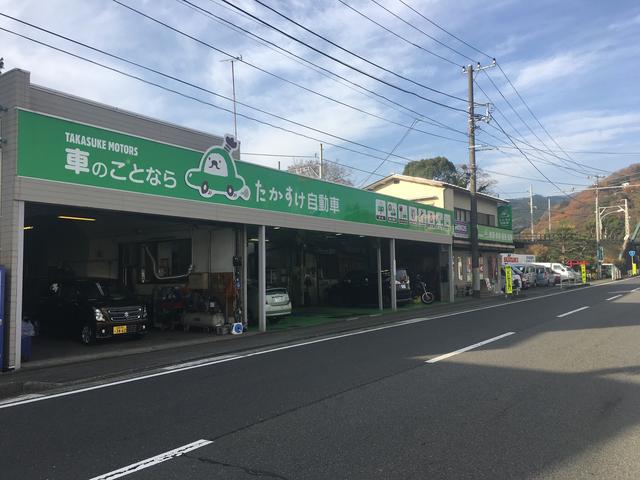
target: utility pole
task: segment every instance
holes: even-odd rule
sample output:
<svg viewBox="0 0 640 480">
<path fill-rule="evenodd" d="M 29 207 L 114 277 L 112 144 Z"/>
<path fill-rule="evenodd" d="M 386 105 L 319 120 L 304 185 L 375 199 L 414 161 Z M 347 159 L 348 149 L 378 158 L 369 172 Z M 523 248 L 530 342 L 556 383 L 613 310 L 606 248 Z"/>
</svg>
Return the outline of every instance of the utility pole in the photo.
<svg viewBox="0 0 640 480">
<path fill-rule="evenodd" d="M 470 180 L 469 184 L 470 196 L 470 234 L 472 265 L 472 288 L 474 296 L 479 296 L 480 292 L 479 263 L 479 252 L 477 222 L 477 190 L 476 179 L 477 174 L 476 170 L 475 147 L 475 128 L 473 74 L 474 70 L 473 65 L 470 64 L 467 68 L 468 82 L 468 107 L 469 117 L 468 124 L 469 146 L 469 160 Z"/>
<path fill-rule="evenodd" d="M 478 63 L 476 68 L 471 64 L 464 68 L 462 72 L 467 73 L 468 85 L 468 110 L 469 162 L 469 169 L 470 177 L 469 181 L 470 201 L 470 235 L 472 268 L 472 290 L 474 296 L 480 296 L 480 283 L 479 252 L 477 222 L 477 174 L 475 154 L 476 150 L 475 139 L 475 130 L 476 116 L 474 110 L 474 70 L 479 71 L 496 65 L 495 58 L 491 65 L 483 67 Z M 486 119 L 488 122 L 489 114 L 489 107 L 487 114 Z"/>
<path fill-rule="evenodd" d="M 626 243 L 627 242 L 629 241 L 631 235 L 630 228 L 629 210 L 628 207 L 628 200 L 626 197 L 624 200 L 625 227 L 625 235 L 624 239 Z"/>
<path fill-rule="evenodd" d="M 597 276 L 599 280 L 601 277 L 601 261 L 599 257 L 600 253 L 600 245 L 601 227 L 600 220 L 599 197 L 599 193 L 598 189 L 599 185 L 599 177 L 600 176 L 596 175 L 595 190 L 595 198 L 596 226 L 596 249 L 597 271 Z"/>
<path fill-rule="evenodd" d="M 319 167 L 319 179 L 322 180 L 323 178 L 323 144 L 320 144 L 320 148 Z"/>
<path fill-rule="evenodd" d="M 534 234 L 534 227 L 533 206 L 533 199 L 532 186 L 531 183 L 529 187 L 530 205 L 530 225 L 531 239 L 533 242 Z"/>
<path fill-rule="evenodd" d="M 551 233 L 551 200 L 549 196 L 548 198 L 548 231 L 550 235 Z"/>
</svg>

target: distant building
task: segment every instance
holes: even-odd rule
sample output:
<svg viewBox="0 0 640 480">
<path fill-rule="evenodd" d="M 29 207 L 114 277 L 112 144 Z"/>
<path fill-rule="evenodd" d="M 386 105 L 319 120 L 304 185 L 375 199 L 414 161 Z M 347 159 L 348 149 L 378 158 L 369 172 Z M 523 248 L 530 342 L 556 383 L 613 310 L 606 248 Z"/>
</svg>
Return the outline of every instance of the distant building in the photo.
<svg viewBox="0 0 640 480">
<path fill-rule="evenodd" d="M 364 189 L 450 210 L 454 212 L 453 239 L 453 275 L 456 295 L 464 295 L 469 293 L 472 281 L 471 252 L 469 236 L 470 206 L 470 193 L 468 189 L 440 181 L 397 174 L 392 174 L 369 185 Z M 500 252 L 513 252 L 513 234 L 511 228 L 511 215 L 509 202 L 499 198 L 484 194 L 477 194 L 478 214 L 479 260 L 481 281 L 483 290 L 487 285 L 487 278 L 493 284 L 497 283 Z"/>
</svg>

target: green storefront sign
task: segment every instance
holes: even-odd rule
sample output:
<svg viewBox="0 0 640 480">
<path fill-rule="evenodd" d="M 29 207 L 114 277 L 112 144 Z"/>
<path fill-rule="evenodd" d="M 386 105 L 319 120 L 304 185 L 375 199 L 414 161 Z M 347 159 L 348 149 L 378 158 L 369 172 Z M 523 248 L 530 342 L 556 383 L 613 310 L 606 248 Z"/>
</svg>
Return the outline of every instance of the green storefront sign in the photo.
<svg viewBox="0 0 640 480">
<path fill-rule="evenodd" d="M 388 196 L 300 176 L 249 163 L 233 160 L 232 154 L 239 148 L 233 136 L 227 136 L 222 144 L 213 146 L 204 153 L 87 125 L 31 112 L 20 109 L 18 135 L 18 176 L 32 178 L 216 204 L 221 204 L 308 216 L 421 231 L 448 236 L 452 236 L 452 211 L 401 200 Z"/>
<path fill-rule="evenodd" d="M 497 207 L 497 211 L 498 227 L 503 229 L 512 230 L 512 205 L 501 205 Z"/>
<path fill-rule="evenodd" d="M 495 242 L 513 244 L 513 231 L 482 225 L 478 225 L 477 228 L 479 241 Z M 470 235 L 469 233 L 470 227 L 468 223 L 456 222 L 456 231 L 453 236 L 457 238 L 469 239 Z M 463 225 L 466 225 L 466 228 L 459 228 Z"/>
</svg>

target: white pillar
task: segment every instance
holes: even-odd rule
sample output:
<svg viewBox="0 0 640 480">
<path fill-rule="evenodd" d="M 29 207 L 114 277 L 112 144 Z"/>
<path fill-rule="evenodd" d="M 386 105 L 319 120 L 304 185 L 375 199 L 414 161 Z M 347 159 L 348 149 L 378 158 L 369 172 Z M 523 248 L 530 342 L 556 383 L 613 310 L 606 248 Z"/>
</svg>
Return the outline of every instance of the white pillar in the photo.
<svg viewBox="0 0 640 480">
<path fill-rule="evenodd" d="M 383 298 L 382 275 L 382 268 L 381 247 L 380 240 L 378 240 L 376 248 L 377 258 L 377 275 L 378 297 L 378 305 L 380 310 L 383 311 Z"/>
<path fill-rule="evenodd" d="M 264 225 L 258 226 L 258 235 L 259 239 L 258 246 L 258 315 L 259 331 L 264 332 L 266 331 L 266 312 L 265 308 L 266 288 L 266 229 Z"/>
<path fill-rule="evenodd" d="M 247 264 L 248 258 L 248 250 L 247 246 L 248 238 L 246 225 L 244 225 L 242 229 L 241 242 L 242 240 L 241 253 L 242 262 L 241 279 L 242 304 L 243 314 L 243 324 L 246 328 L 248 322 L 247 288 L 248 282 L 247 274 L 248 268 Z"/>
<path fill-rule="evenodd" d="M 395 285 L 396 277 L 396 266 L 395 243 L 395 239 L 391 237 L 390 242 L 390 289 L 391 307 L 392 311 L 396 311 L 397 309 L 396 284 Z"/>
<path fill-rule="evenodd" d="M 13 323 L 14 327 L 13 331 L 14 335 L 10 341 L 14 346 L 14 357 L 8 359 L 8 367 L 17 369 L 21 368 L 22 308 L 23 273 L 24 255 L 24 201 L 15 201 L 16 217 L 15 230 L 15 247 L 16 255 L 11 264 L 6 280 L 9 285 L 9 289 L 5 289 L 5 294 L 10 296 L 9 322 Z M 9 329 L 4 332 L 11 331 L 10 327 Z"/>
</svg>

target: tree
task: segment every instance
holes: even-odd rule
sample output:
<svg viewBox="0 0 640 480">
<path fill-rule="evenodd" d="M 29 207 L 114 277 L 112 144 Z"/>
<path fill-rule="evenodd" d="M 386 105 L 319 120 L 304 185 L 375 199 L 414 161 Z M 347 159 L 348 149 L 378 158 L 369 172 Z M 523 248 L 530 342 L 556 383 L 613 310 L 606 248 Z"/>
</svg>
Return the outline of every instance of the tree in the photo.
<svg viewBox="0 0 640 480">
<path fill-rule="evenodd" d="M 459 176 L 458 171 L 455 165 L 445 157 L 437 156 L 437 157 L 413 161 L 406 164 L 403 171 L 404 175 L 436 180 L 454 184 L 456 185 L 459 180 Z"/>
<path fill-rule="evenodd" d="M 350 173 L 347 168 L 334 162 L 329 162 L 325 161 L 322 165 L 322 179 L 328 181 L 345 185 L 352 186 L 353 184 L 350 178 Z M 291 165 L 287 169 L 289 172 L 313 178 L 320 178 L 320 164 L 318 160 L 313 160 L 297 160 Z"/>
<path fill-rule="evenodd" d="M 403 171 L 404 175 L 419 177 L 441 181 L 465 188 L 469 187 L 471 174 L 468 165 L 462 164 L 457 166 L 450 161 L 446 157 L 438 156 L 433 158 L 424 159 L 407 163 Z M 482 193 L 490 193 L 492 188 L 496 183 L 489 175 L 478 168 L 476 172 L 477 186 L 477 192 Z"/>
</svg>

